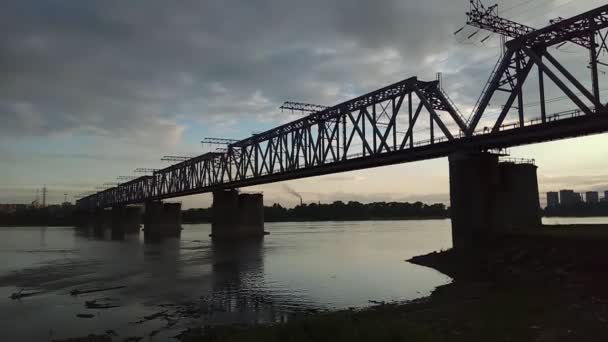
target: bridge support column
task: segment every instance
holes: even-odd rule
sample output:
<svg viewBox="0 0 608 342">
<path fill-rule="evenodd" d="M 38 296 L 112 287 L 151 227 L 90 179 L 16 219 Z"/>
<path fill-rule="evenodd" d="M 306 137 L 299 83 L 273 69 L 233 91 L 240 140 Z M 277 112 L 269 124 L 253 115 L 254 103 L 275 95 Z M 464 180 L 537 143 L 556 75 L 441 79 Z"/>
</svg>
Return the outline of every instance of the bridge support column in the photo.
<svg viewBox="0 0 608 342">
<path fill-rule="evenodd" d="M 155 239 L 167 237 L 178 237 L 181 233 L 181 203 L 164 203 L 159 201 L 157 202 L 146 202 L 145 206 L 144 223 L 144 236 L 147 238 Z"/>
<path fill-rule="evenodd" d="M 212 222 L 212 232 L 211 237 L 215 239 L 233 239 L 258 238 L 268 234 L 264 230 L 264 219 L 263 194 L 240 194 L 237 190 L 213 191 Z"/>
<path fill-rule="evenodd" d="M 452 238 L 454 248 L 465 248 L 470 247 L 490 233 L 495 194 L 499 182 L 498 161 L 498 156 L 487 153 L 459 153 L 449 156 L 450 204 L 450 212 L 452 224 Z"/>
<path fill-rule="evenodd" d="M 528 229 L 540 226 L 541 220 L 536 169 L 536 165 L 525 163 L 499 162 L 498 155 L 479 152 L 456 153 L 449 157 L 450 177 L 450 193 L 453 248 L 468 248 L 483 243 L 483 240 L 495 233 L 509 231 L 515 229 Z"/>
<path fill-rule="evenodd" d="M 91 220 L 90 222 L 93 229 L 94 234 L 98 236 L 103 235 L 106 228 L 110 226 L 110 219 L 109 212 L 101 208 L 97 208 L 99 209 L 95 209 L 91 215 Z"/>
<path fill-rule="evenodd" d="M 524 229 L 541 226 L 542 222 L 542 215 L 540 206 L 537 176 L 537 166 L 532 163 L 501 162 L 499 165 L 500 177 L 500 182 L 496 202 L 496 209 L 494 213 L 494 225 L 496 230 L 506 232 L 516 229 Z"/>
<path fill-rule="evenodd" d="M 112 237 L 120 237 L 130 233 L 139 233 L 140 226 L 141 222 L 141 211 L 140 207 L 124 206 L 112 207 L 111 218 Z"/>
</svg>

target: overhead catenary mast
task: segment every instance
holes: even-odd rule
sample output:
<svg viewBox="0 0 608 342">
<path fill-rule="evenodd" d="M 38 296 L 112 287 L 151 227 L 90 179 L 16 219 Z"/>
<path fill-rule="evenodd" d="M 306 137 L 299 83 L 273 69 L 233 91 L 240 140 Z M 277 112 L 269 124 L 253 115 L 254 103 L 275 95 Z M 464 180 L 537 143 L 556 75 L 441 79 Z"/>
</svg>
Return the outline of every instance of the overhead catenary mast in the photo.
<svg viewBox="0 0 608 342">
<path fill-rule="evenodd" d="M 46 202 L 47 190 L 46 185 L 44 185 L 42 191 L 42 206 L 43 208 L 46 207 Z"/>
</svg>

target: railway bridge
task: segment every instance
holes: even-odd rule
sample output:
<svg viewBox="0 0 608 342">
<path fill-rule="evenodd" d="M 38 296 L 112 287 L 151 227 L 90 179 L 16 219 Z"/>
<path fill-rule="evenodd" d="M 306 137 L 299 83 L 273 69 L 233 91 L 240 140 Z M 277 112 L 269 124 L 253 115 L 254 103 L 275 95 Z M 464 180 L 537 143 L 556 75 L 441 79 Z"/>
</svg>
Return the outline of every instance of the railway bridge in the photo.
<svg viewBox="0 0 608 342">
<path fill-rule="evenodd" d="M 290 102 L 285 108 L 311 112 L 307 116 L 238 141 L 226 141 L 225 149 L 182 160 L 172 165 L 80 199 L 77 203 L 80 208 L 96 212 L 110 207 L 120 215 L 128 205 L 146 204 L 145 230 L 162 231 L 179 223 L 179 206 L 161 203 L 165 199 L 203 193 L 212 193 L 214 213 L 213 236 L 229 238 L 263 235 L 262 194 L 238 194 L 238 188 L 281 181 L 443 157 L 448 157 L 450 162 L 450 193 L 454 246 L 466 246 L 489 230 L 540 223 L 536 166 L 529 163 L 500 162 L 499 157 L 504 148 L 608 132 L 608 110 L 601 98 L 599 66 L 606 65 L 598 59 L 607 51 L 608 4 L 570 18 L 556 21 L 539 30 L 499 17 L 494 6 L 487 8 L 478 1 L 472 1 L 467 24 L 508 37 L 501 55 L 471 114 L 465 117 L 442 88 L 439 80 L 426 81 L 413 77 L 330 107 Z M 552 49 L 564 44 L 587 50 L 589 57 L 578 63 L 561 64 Z M 572 104 L 569 110 L 550 111 L 551 100 L 546 98 L 547 89 L 558 93 Z M 525 108 L 524 96 L 538 100 L 539 110 L 533 113 Z M 572 68 L 589 68 L 589 80 L 576 78 Z"/>
</svg>

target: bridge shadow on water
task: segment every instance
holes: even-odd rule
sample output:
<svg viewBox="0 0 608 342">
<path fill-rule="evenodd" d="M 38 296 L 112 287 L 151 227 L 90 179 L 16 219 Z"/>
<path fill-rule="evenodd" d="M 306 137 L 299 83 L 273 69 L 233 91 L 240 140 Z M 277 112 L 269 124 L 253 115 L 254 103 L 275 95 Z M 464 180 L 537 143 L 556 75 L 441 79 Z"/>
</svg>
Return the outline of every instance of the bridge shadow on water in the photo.
<svg viewBox="0 0 608 342">
<path fill-rule="evenodd" d="M 212 240 L 210 244 L 210 255 L 212 262 L 212 287 L 209 295 L 201 297 L 199 312 L 203 314 L 204 319 L 214 323 L 242 323 L 249 324 L 273 322 L 284 322 L 298 310 L 306 311 L 304 308 L 297 308 L 296 298 L 291 298 L 294 303 L 290 303 L 280 294 L 270 290 L 264 278 L 264 260 L 267 247 L 264 242 L 264 237 L 235 241 Z"/>
</svg>

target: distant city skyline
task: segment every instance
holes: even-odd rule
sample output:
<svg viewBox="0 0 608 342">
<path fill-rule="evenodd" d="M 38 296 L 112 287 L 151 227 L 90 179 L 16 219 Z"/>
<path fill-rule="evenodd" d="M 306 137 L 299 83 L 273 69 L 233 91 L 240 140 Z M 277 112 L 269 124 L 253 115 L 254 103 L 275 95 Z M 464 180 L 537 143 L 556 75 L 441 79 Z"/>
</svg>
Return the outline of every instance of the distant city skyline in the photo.
<svg viewBox="0 0 608 342">
<path fill-rule="evenodd" d="M 561 189 L 558 191 L 550 191 L 546 192 L 546 206 L 549 207 L 560 205 L 570 205 L 578 203 L 586 203 L 590 204 L 594 203 L 598 203 L 601 201 L 608 201 L 608 189 L 603 192 L 604 197 L 600 197 L 600 191 L 588 191 L 578 192 L 574 190 L 568 189 Z"/>
</svg>

